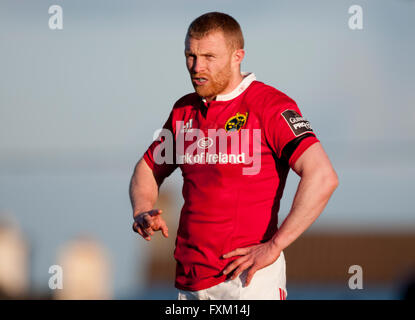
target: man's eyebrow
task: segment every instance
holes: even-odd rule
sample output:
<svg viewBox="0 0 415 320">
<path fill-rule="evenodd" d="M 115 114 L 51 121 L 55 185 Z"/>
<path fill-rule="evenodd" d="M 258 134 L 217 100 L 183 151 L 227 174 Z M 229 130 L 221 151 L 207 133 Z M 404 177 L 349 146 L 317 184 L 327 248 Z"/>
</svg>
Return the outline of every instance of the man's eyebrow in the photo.
<svg viewBox="0 0 415 320">
<path fill-rule="evenodd" d="M 211 52 L 207 52 L 207 53 L 200 54 L 203 56 L 215 56 L 215 54 Z"/>
<path fill-rule="evenodd" d="M 217 55 L 211 52 L 207 52 L 199 54 L 199 56 L 215 56 Z M 185 54 L 188 55 L 196 55 L 196 54 L 190 51 L 186 51 L 185 49 Z"/>
</svg>

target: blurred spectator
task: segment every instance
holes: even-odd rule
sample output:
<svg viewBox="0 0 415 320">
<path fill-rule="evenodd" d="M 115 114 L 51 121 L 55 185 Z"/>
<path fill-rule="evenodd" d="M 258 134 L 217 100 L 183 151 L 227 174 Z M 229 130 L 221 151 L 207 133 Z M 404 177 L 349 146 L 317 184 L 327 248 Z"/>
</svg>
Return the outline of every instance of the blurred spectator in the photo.
<svg viewBox="0 0 415 320">
<path fill-rule="evenodd" d="M 0 299 L 19 299 L 23 298 L 27 295 L 28 287 L 28 248 L 24 239 L 17 225 L 8 220 L 7 221 L 3 218 L 0 218 Z"/>
<path fill-rule="evenodd" d="M 98 243 L 94 240 L 87 238 L 80 238 L 69 243 L 60 250 L 58 257 L 58 265 L 62 266 L 63 274 L 63 289 L 54 290 L 55 298 L 58 299 L 112 299 L 110 272 L 110 264 L 106 250 Z"/>
</svg>

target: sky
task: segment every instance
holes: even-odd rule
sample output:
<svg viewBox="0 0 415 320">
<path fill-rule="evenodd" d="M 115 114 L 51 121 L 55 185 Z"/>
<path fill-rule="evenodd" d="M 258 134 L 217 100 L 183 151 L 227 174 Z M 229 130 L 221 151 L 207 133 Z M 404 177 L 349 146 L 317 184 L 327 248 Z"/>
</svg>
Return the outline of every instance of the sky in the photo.
<svg viewBox="0 0 415 320">
<path fill-rule="evenodd" d="M 415 219 L 412 201 L 414 179 L 415 67 L 414 60 L 415 1 L 208 1 L 17 1 L 6 0 L 0 3 L 0 195 L 0 210 L 12 215 L 37 245 L 48 249 L 39 249 L 34 273 L 38 276 L 53 259 L 55 248 L 79 232 L 93 233 L 110 247 L 115 257 L 129 262 L 117 269 L 117 291 L 128 288 L 128 279 L 120 274 L 132 273 L 136 258 L 116 250 L 124 243 L 130 251 L 137 247 L 133 233 L 129 234 L 131 214 L 127 190 L 133 168 L 152 140 L 154 131 L 162 126 L 176 100 L 193 90 L 184 64 L 183 45 L 186 28 L 194 18 L 208 11 L 222 11 L 238 19 L 244 33 L 246 55 L 241 70 L 254 72 L 258 80 L 273 86 L 293 98 L 313 127 L 339 175 L 340 184 L 323 214 L 312 228 L 321 230 L 348 229 L 414 230 Z M 288 212 L 299 180 L 292 171 L 289 177 L 281 207 L 281 220 Z M 363 13 L 363 30 L 352 30 L 348 28 L 349 7 L 354 4 L 362 5 Z M 48 8 L 55 3 L 63 8 L 63 30 L 50 30 Z M 177 196 L 178 207 L 181 202 L 181 174 L 177 170 L 163 186 Z"/>
</svg>

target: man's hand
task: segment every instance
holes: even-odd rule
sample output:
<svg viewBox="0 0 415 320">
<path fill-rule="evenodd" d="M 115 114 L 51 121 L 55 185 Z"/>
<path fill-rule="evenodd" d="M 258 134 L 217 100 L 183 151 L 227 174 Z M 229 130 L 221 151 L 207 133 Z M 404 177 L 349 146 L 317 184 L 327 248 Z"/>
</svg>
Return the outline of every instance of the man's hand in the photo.
<svg viewBox="0 0 415 320">
<path fill-rule="evenodd" d="M 222 273 L 227 274 L 234 270 L 233 274 L 231 279 L 234 279 L 241 273 L 246 269 L 250 268 L 247 275 L 245 286 L 248 286 L 254 276 L 255 272 L 271 264 L 277 260 L 281 253 L 281 250 L 276 249 L 275 245 L 270 241 L 261 244 L 249 247 L 236 249 L 222 256 L 224 258 L 229 258 L 235 256 L 243 256 L 233 261 L 229 266 L 227 266 Z"/>
<path fill-rule="evenodd" d="M 160 215 L 163 211 L 160 209 L 156 209 L 145 212 L 143 212 L 134 217 L 133 230 L 141 235 L 145 239 L 148 241 L 151 240 L 150 236 L 154 234 L 154 230 L 155 231 L 161 230 L 164 237 L 168 238 L 168 228 L 166 223 Z"/>
</svg>

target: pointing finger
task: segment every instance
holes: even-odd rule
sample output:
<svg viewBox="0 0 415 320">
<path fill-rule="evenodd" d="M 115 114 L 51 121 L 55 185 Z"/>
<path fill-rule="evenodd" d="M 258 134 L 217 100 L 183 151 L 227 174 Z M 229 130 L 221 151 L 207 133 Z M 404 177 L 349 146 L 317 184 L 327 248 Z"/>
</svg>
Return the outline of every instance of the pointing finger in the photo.
<svg viewBox="0 0 415 320">
<path fill-rule="evenodd" d="M 168 228 L 164 221 L 163 220 L 163 224 L 162 222 L 160 227 L 162 231 L 163 236 L 166 238 L 168 237 Z"/>
</svg>

